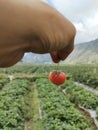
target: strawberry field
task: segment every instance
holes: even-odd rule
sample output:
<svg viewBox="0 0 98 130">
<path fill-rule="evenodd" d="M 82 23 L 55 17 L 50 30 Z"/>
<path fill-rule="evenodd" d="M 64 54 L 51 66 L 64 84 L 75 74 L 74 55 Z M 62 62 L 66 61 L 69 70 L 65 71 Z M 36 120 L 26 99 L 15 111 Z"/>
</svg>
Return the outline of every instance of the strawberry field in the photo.
<svg viewBox="0 0 98 130">
<path fill-rule="evenodd" d="M 81 87 L 80 85 L 76 85 L 75 82 L 82 83 L 83 85 L 87 85 L 91 88 L 98 92 L 98 65 L 72 65 L 67 65 L 69 66 L 62 65 L 56 66 L 58 65 L 39 65 L 22 64 L 6 69 L 0 69 L 0 130 L 98 130 L 98 96 L 97 92 L 96 94 L 91 91 L 88 90 L 90 89 L 85 89 L 85 87 Z M 67 80 L 64 84 L 60 85 L 56 85 L 50 82 L 48 78 L 49 72 L 53 70 L 58 70 L 56 69 L 61 70 L 66 73 L 67 79 Z"/>
</svg>

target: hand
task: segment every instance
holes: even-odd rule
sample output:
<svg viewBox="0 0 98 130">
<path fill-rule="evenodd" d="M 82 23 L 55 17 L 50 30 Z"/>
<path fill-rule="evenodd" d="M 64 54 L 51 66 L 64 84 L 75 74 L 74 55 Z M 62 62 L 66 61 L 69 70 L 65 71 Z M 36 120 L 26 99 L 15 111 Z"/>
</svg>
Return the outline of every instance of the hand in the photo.
<svg viewBox="0 0 98 130">
<path fill-rule="evenodd" d="M 74 39 L 76 32 L 75 28 L 71 22 L 67 20 L 67 19 L 54 9 L 41 1 L 33 0 L 19 0 L 15 1 L 11 0 L 1 0 L 0 3 L 0 67 L 8 67 L 13 65 L 19 61 L 23 56 L 25 52 L 30 52 L 42 54 L 46 53 L 50 53 L 51 56 L 54 62 L 58 63 L 61 60 L 63 60 L 70 54 L 74 47 Z"/>
</svg>

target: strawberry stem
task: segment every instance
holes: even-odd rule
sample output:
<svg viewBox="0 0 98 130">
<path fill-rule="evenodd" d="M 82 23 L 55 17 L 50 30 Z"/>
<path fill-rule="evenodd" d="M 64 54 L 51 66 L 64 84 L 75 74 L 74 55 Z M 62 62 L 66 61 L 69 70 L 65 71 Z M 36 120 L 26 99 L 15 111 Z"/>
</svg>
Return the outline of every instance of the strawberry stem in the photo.
<svg viewBox="0 0 98 130">
<path fill-rule="evenodd" d="M 57 63 L 56 68 L 57 73 L 59 70 L 59 63 Z"/>
</svg>

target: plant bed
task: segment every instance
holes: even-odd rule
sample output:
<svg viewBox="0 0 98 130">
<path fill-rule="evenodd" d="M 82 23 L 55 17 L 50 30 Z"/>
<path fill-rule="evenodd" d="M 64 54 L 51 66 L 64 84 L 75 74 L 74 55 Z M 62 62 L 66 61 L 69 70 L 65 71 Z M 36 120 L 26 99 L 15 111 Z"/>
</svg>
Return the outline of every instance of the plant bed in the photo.
<svg viewBox="0 0 98 130">
<path fill-rule="evenodd" d="M 71 103 L 70 102 L 66 96 L 60 92 L 56 86 L 52 84 L 46 79 L 40 79 L 36 80 L 36 83 L 39 94 L 39 97 L 41 101 L 42 116 L 43 130 L 93 130 L 89 121 L 76 109 L 75 108 L 73 104 Z"/>
</svg>

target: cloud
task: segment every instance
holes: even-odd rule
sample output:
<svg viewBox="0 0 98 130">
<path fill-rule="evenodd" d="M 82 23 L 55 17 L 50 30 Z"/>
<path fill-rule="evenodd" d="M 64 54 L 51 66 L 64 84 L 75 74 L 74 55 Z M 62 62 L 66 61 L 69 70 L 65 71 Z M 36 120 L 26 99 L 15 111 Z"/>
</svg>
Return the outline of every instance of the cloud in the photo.
<svg viewBox="0 0 98 130">
<path fill-rule="evenodd" d="M 74 24 L 77 30 L 77 34 L 76 36 L 75 43 L 78 43 L 92 40 L 96 38 L 98 38 L 98 0 L 60 0 L 62 1 L 58 0 L 43 0 L 46 1 L 52 6 L 53 6 L 66 17 Z M 52 4 L 50 3 L 51 1 L 52 3 Z"/>
<path fill-rule="evenodd" d="M 53 0 L 42 0 L 47 3 L 53 7 L 54 7 L 54 5 L 52 1 Z"/>
<path fill-rule="evenodd" d="M 97 38 L 98 38 L 98 15 L 96 12 L 94 16 L 91 16 L 87 18 L 85 18 L 83 22 L 78 22 L 74 23 L 75 26 L 77 30 L 76 40 L 76 44 L 77 43 L 88 41 L 93 40 Z"/>
</svg>

